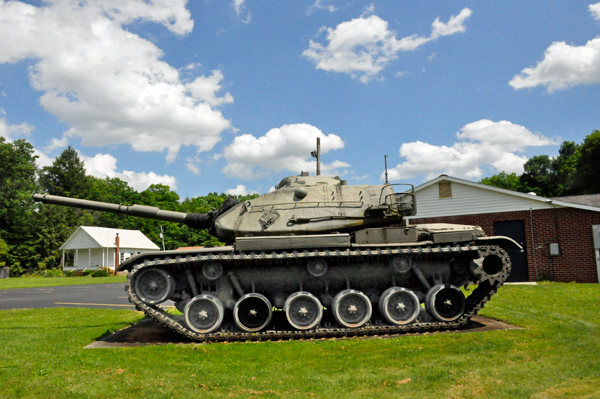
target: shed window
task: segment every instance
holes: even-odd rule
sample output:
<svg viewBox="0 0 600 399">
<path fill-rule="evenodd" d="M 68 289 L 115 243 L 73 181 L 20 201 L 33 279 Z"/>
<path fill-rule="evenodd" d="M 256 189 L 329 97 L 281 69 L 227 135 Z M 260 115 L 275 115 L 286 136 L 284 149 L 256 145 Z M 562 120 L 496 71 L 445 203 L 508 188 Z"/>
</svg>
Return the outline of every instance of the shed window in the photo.
<svg viewBox="0 0 600 399">
<path fill-rule="evenodd" d="M 439 189 L 439 198 L 441 199 L 452 198 L 452 195 L 451 182 L 447 181 L 443 181 L 438 183 Z"/>
</svg>

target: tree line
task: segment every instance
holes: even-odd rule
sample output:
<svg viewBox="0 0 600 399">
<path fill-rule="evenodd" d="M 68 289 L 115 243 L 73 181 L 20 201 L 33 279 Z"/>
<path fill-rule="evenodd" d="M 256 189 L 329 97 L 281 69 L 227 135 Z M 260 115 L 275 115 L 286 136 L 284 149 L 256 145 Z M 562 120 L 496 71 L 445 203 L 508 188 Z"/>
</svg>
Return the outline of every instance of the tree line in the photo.
<svg viewBox="0 0 600 399">
<path fill-rule="evenodd" d="M 70 146 L 57 156 L 52 165 L 38 168 L 33 146 L 24 138 L 10 142 L 0 135 L 0 266 L 10 266 L 10 276 L 18 276 L 30 271 L 46 270 L 60 267 L 62 256 L 61 246 L 79 226 L 95 226 L 139 230 L 162 249 L 161 226 L 164 232 L 164 242 L 166 250 L 189 246 L 218 246 L 223 244 L 205 230 L 194 230 L 185 225 L 168 222 L 38 203 L 32 200 L 33 193 L 45 193 L 82 199 L 122 204 L 138 204 L 158 207 L 162 209 L 189 213 L 193 212 L 204 213 L 220 207 L 229 195 L 215 193 L 181 200 L 178 194 L 165 185 L 154 184 L 144 191 L 138 192 L 121 179 L 111 178 L 100 179 L 87 174 L 83 162 L 75 149 Z M 257 195 L 235 197 L 240 200 L 254 199 Z"/>
<path fill-rule="evenodd" d="M 480 183 L 526 193 L 532 192 L 538 195 L 546 197 L 557 197 L 600 193 L 600 130 L 594 130 L 580 145 L 572 141 L 565 141 L 561 144 L 558 156 L 539 155 L 531 158 L 524 164 L 524 173 L 519 176 L 515 173 L 509 174 L 502 172 L 490 177 L 482 179 Z"/>
<path fill-rule="evenodd" d="M 0 136 L 0 266 L 9 266 L 11 276 L 17 276 L 31 270 L 40 270 L 57 268 L 61 265 L 62 253 L 59 248 L 80 225 L 140 230 L 162 249 L 160 234 L 162 226 L 166 250 L 189 246 L 217 246 L 222 244 L 206 230 L 194 230 L 185 225 L 161 221 L 37 203 L 32 198 L 32 194 L 41 193 L 120 204 L 138 204 L 158 207 L 162 209 L 190 213 L 204 213 L 220 207 L 230 195 L 213 193 L 203 196 L 181 200 L 178 194 L 165 185 L 155 184 L 140 193 L 119 178 L 100 179 L 87 174 L 83 162 L 75 149 L 69 146 L 56 158 L 51 166 L 38 168 L 33 147 L 25 138 L 11 142 Z M 525 163 L 523 175 L 502 172 L 480 181 L 485 184 L 526 193 L 531 192 L 547 197 L 600 193 L 600 130 L 595 130 L 580 144 L 570 141 L 563 142 L 556 157 L 545 155 L 534 156 Z M 240 200 L 254 199 L 257 195 L 236 197 Z"/>
</svg>

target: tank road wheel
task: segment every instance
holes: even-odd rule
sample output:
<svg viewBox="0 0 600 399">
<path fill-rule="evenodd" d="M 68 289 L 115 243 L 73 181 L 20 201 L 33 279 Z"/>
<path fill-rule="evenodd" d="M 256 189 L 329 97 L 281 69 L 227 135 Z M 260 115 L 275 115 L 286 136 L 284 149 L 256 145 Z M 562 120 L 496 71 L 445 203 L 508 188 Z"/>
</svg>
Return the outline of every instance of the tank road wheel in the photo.
<svg viewBox="0 0 600 399">
<path fill-rule="evenodd" d="M 148 268 L 141 271 L 139 275 L 136 278 L 134 285 L 134 290 L 137 297 L 146 304 L 153 305 L 159 304 L 169 299 L 173 292 L 175 287 L 174 280 L 171 274 L 165 270 L 154 268 Z"/>
<path fill-rule="evenodd" d="M 397 272 L 401 274 L 406 273 L 411 270 L 412 266 L 412 259 L 405 255 L 397 255 L 390 259 L 390 266 Z"/>
<path fill-rule="evenodd" d="M 323 313 L 323 309 L 321 303 L 315 296 L 308 292 L 299 291 L 289 296 L 285 302 L 284 309 L 288 322 L 295 328 L 299 330 L 308 330 L 314 328 L 321 320 Z"/>
<path fill-rule="evenodd" d="M 439 284 L 430 289 L 427 295 L 425 303 L 427 311 L 438 320 L 450 322 L 458 319 L 463 314 L 465 306 L 465 298 L 460 289 L 448 284 L 445 285 Z"/>
<path fill-rule="evenodd" d="M 382 314 L 389 323 L 396 325 L 404 325 L 413 322 L 419 314 L 421 308 L 417 295 L 412 291 L 408 289 L 400 287 L 391 287 L 383 293 L 379 302 L 379 308 Z"/>
<path fill-rule="evenodd" d="M 216 262 L 210 262 L 203 265 L 202 272 L 205 278 L 209 280 L 210 281 L 214 281 L 218 280 L 221 276 L 223 272 L 223 269 L 221 264 Z"/>
<path fill-rule="evenodd" d="M 327 263 L 322 259 L 314 259 L 309 261 L 307 265 L 307 269 L 310 275 L 314 277 L 320 277 L 324 275 L 326 273 L 327 269 Z"/>
<path fill-rule="evenodd" d="M 269 300 L 263 295 L 255 293 L 250 293 L 241 297 L 236 303 L 234 307 L 234 320 L 237 326 L 242 330 L 248 332 L 256 332 L 261 330 L 267 326 L 270 323 L 272 315 L 272 306 Z"/>
<path fill-rule="evenodd" d="M 333 314 L 337 322 L 341 325 L 348 328 L 358 328 L 363 326 L 370 320 L 372 312 L 372 307 L 370 301 L 366 295 L 362 292 L 350 289 L 348 289 L 338 293 L 333 300 L 332 308 Z"/>
<path fill-rule="evenodd" d="M 185 321 L 189 328 L 195 332 L 205 334 L 214 332 L 219 328 L 223 320 L 224 314 L 224 308 L 220 300 L 212 295 L 203 294 L 195 297 L 188 302 L 184 309 L 184 315 Z"/>
</svg>

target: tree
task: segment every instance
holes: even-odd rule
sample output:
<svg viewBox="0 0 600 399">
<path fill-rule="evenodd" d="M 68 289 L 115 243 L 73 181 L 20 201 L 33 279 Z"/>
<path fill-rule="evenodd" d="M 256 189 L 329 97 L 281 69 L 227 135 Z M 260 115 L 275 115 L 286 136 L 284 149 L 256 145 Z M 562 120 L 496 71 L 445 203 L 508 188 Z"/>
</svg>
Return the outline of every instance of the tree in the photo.
<svg viewBox="0 0 600 399">
<path fill-rule="evenodd" d="M 9 248 L 5 241 L 0 237 L 0 267 L 4 267 L 6 265 L 6 261 L 8 257 L 9 252 Z"/>
<path fill-rule="evenodd" d="M 77 152 L 72 146 L 68 146 L 54 161 L 52 165 L 42 168 L 39 181 L 44 190 L 53 195 L 81 198 L 86 195 L 90 185 L 83 162 L 80 158 Z"/>
<path fill-rule="evenodd" d="M 555 174 L 553 167 L 552 161 L 548 155 L 541 155 L 530 158 L 524 165 L 524 171 L 520 181 L 532 191 L 539 195 L 546 197 L 550 197 L 554 196 L 556 189 L 555 185 L 556 181 Z"/>
<path fill-rule="evenodd" d="M 480 183 L 501 188 L 510 190 L 524 192 L 524 186 L 519 176 L 515 173 L 508 174 L 504 172 L 501 172 L 491 177 L 485 178 L 480 181 Z"/>
<path fill-rule="evenodd" d="M 600 193 L 600 169 L 599 165 L 600 159 L 600 130 L 594 130 L 591 134 L 587 136 L 579 149 L 579 156 L 576 161 L 577 171 L 577 183 L 582 193 L 589 194 Z"/>
<path fill-rule="evenodd" d="M 31 196 L 36 190 L 36 158 L 33 147 L 30 143 L 23 139 L 7 142 L 4 137 L 0 137 L 0 232 L 8 248 L 8 253 L 4 257 L 11 270 L 11 274 L 15 274 L 19 269 L 19 259 L 15 257 L 15 251 L 30 237 L 32 230 L 31 217 L 35 210 L 35 206 Z"/>
<path fill-rule="evenodd" d="M 559 156 L 552 160 L 552 165 L 555 175 L 555 196 L 572 195 L 579 194 L 579 191 L 577 187 L 577 164 L 580 153 L 580 145 L 579 145 L 572 141 L 566 141 L 561 144 L 559 151 Z"/>
</svg>

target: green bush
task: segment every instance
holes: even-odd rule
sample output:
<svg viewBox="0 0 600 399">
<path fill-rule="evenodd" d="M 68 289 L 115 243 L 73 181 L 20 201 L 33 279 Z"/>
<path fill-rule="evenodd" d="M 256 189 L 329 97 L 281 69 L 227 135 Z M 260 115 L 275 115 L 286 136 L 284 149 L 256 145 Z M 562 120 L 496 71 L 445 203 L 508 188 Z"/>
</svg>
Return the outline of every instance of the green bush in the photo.
<svg viewBox="0 0 600 399">
<path fill-rule="evenodd" d="M 44 277 L 62 277 L 63 275 L 61 270 L 59 269 L 49 269 L 45 271 Z"/>
<path fill-rule="evenodd" d="M 88 276 L 94 273 L 94 270 L 84 270 L 83 272 L 83 276 Z"/>
<path fill-rule="evenodd" d="M 91 277 L 108 277 L 109 275 L 109 273 L 107 271 L 103 270 L 97 270 L 92 273 L 91 272 Z"/>
<path fill-rule="evenodd" d="M 66 277 L 75 277 L 76 275 L 74 271 L 65 271 L 64 273 L 63 271 L 63 276 Z"/>
</svg>

